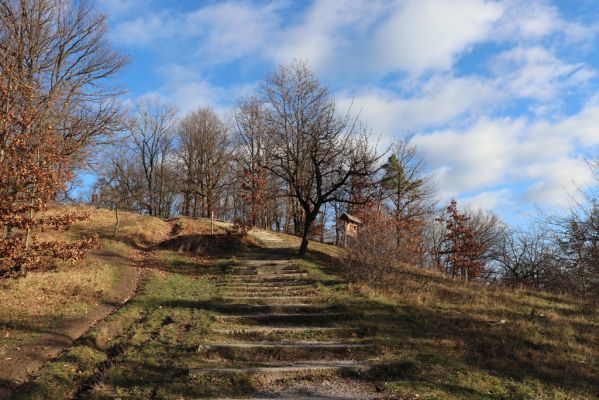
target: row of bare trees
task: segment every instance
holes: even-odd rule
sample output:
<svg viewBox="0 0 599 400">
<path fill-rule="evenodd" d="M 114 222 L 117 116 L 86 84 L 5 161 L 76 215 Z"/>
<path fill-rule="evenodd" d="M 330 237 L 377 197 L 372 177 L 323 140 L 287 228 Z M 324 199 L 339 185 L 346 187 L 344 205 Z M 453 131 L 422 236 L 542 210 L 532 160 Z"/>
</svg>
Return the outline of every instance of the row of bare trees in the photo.
<svg viewBox="0 0 599 400">
<path fill-rule="evenodd" d="M 168 217 L 175 213 L 196 217 L 209 217 L 212 213 L 248 224 L 284 230 L 303 236 L 299 254 L 305 254 L 314 227 L 325 206 L 330 203 L 359 203 L 346 195 L 354 181 L 374 176 L 379 158 L 368 144 L 368 132 L 346 113 L 340 113 L 328 91 L 305 64 L 295 61 L 268 76 L 253 97 L 242 100 L 236 110 L 233 123 L 224 122 L 211 108 L 201 108 L 176 121 L 174 109 L 155 100 L 141 101 L 127 121 L 127 134 L 110 153 L 110 162 L 104 165 L 98 187 L 99 201 L 109 203 L 116 207 L 139 211 L 162 217 Z"/>
<path fill-rule="evenodd" d="M 491 212 L 479 210 L 460 210 L 455 200 L 445 207 L 438 207 L 434 186 L 416 149 L 407 139 L 397 142 L 383 158 L 369 144 L 369 132 L 348 112 L 340 113 L 327 90 L 304 63 L 296 62 L 282 66 L 267 78 L 251 97 L 240 100 L 230 120 L 224 120 L 211 108 L 201 108 L 177 120 L 176 110 L 155 100 L 140 101 L 127 120 L 127 134 L 110 153 L 110 162 L 105 165 L 99 187 L 99 200 L 113 206 L 163 217 L 179 214 L 195 217 L 209 217 L 213 213 L 242 227 L 258 226 L 302 236 L 300 255 L 306 254 L 309 239 L 328 240 L 337 244 L 346 243 L 339 216 L 346 211 L 364 221 L 361 238 L 350 246 L 347 262 L 376 281 L 392 265 L 403 263 L 439 270 L 454 278 L 534 287 L 552 290 L 568 290 L 588 296 L 597 274 L 589 266 L 595 249 L 585 241 L 594 227 L 593 207 L 566 219 L 552 219 L 552 228 L 534 229 L 524 232 L 513 230 Z"/>
</svg>

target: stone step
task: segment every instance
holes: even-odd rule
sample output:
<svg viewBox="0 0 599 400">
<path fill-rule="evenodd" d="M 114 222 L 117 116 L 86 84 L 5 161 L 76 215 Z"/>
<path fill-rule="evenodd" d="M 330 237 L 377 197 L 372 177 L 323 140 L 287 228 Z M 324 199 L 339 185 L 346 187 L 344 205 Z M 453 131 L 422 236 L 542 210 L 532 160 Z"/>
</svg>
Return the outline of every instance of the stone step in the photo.
<svg viewBox="0 0 599 400">
<path fill-rule="evenodd" d="M 254 327 L 247 325 L 235 325 L 212 330 L 210 336 L 216 340 L 220 340 L 223 338 L 239 341 L 291 341 L 316 340 L 324 342 L 344 341 L 348 343 L 359 342 L 372 339 L 373 337 L 367 330 L 351 328 L 339 327 L 334 325 L 324 326 L 309 326 L 305 325 L 287 326 L 275 325 L 277 326 L 266 326 Z M 253 330 L 250 328 L 260 328 Z"/>
<path fill-rule="evenodd" d="M 267 291 L 267 290 L 280 289 L 292 290 L 293 289 L 297 290 L 302 289 L 313 289 L 318 288 L 313 284 L 303 284 L 291 285 L 287 284 L 267 285 L 261 285 L 260 282 L 252 282 L 248 283 L 240 282 L 233 282 L 231 283 L 220 283 L 216 285 L 218 288 L 239 289 L 245 289 L 254 291 L 258 290 Z"/>
<path fill-rule="evenodd" d="M 229 296 L 223 296 L 219 298 L 225 302 L 229 301 L 238 303 L 253 304 L 266 304 L 264 305 L 273 304 L 283 305 L 298 304 L 310 304 L 311 301 L 319 301 L 321 298 L 314 296 L 283 296 L 253 297 Z"/>
<path fill-rule="evenodd" d="M 208 343 L 198 346 L 197 350 L 200 357 L 207 362 L 211 360 L 229 360 L 239 362 L 261 362 L 286 361 L 290 362 L 297 361 L 322 360 L 326 359 L 337 360 L 349 357 L 361 359 L 365 359 L 379 353 L 381 348 L 369 343 L 355 343 L 323 341 L 318 342 L 296 341 L 276 341 L 266 342 L 262 340 L 254 341 L 222 343 Z"/>
<path fill-rule="evenodd" d="M 241 287 L 238 286 L 234 287 L 220 287 L 219 289 L 221 293 L 224 292 L 239 293 L 245 295 L 245 293 L 252 295 L 259 296 L 263 296 L 266 294 L 281 293 L 285 294 L 294 293 L 317 293 L 317 288 L 312 286 L 300 287 Z"/>
<path fill-rule="evenodd" d="M 284 274 L 302 272 L 307 272 L 299 267 L 292 266 L 288 266 L 282 267 L 257 267 L 238 269 L 237 268 L 233 269 L 226 269 L 224 270 L 230 273 L 234 272 L 238 273 L 245 274 L 252 272 L 260 272 L 264 274 L 270 273 L 271 274 Z"/>
<path fill-rule="evenodd" d="M 258 304 L 214 302 L 210 304 L 210 308 L 216 311 L 225 313 L 228 312 L 240 312 L 281 314 L 288 313 L 294 314 L 301 313 L 313 313 L 316 311 L 331 311 L 335 309 L 335 307 L 328 304 L 313 303 L 307 304 L 300 303 L 296 304 Z"/>
<path fill-rule="evenodd" d="M 299 296 L 315 296 L 319 294 L 318 290 L 312 289 L 289 290 L 281 289 L 277 289 L 265 291 L 260 291 L 245 289 L 221 289 L 220 292 L 221 296 L 226 297 L 247 297 L 253 299 L 257 299 L 265 297 L 276 297 Z"/>
<path fill-rule="evenodd" d="M 287 394 L 281 395 L 285 397 L 271 397 L 274 396 L 267 392 L 265 392 L 264 395 L 269 397 L 244 397 L 234 398 L 236 397 L 216 398 L 212 400 L 266 400 L 264 399 L 273 400 L 312 400 L 335 399 L 341 399 L 341 397 L 334 397 L 338 393 L 334 393 L 330 396 L 328 395 L 316 394 L 312 396 L 308 395 L 291 394 Z M 375 400 L 381 398 L 374 395 L 360 395 L 356 396 L 343 394 L 342 400 Z M 280 396 L 279 394 L 276 395 Z"/>
<path fill-rule="evenodd" d="M 244 349 L 313 349 L 318 350 L 329 349 L 333 350 L 338 349 L 347 349 L 373 347 L 373 345 L 368 343 L 351 343 L 309 342 L 306 341 L 302 342 L 252 342 L 230 343 L 207 343 L 198 346 L 198 351 L 204 350 L 225 349 L 233 349 L 237 348 Z"/>
<path fill-rule="evenodd" d="M 352 317 L 346 313 L 336 312 L 322 312 L 320 313 L 261 313 L 238 315 L 222 315 L 214 317 L 218 320 L 243 323 L 277 324 L 294 325 L 321 325 L 327 322 L 337 321 L 341 319 L 348 319 Z"/>
<path fill-rule="evenodd" d="M 300 327 L 296 326 L 276 327 L 252 326 L 227 329 L 215 329 L 211 331 L 215 333 L 226 334 L 260 333 L 267 334 L 281 332 L 355 332 L 359 331 L 359 328 L 347 327 L 336 327 L 314 326 Z"/>
<path fill-rule="evenodd" d="M 234 265 L 239 267 L 250 266 L 260 266 L 258 267 L 267 266 L 265 267 L 272 266 L 276 266 L 295 265 L 296 263 L 295 261 L 287 259 L 242 259 L 240 263 Z"/>
<path fill-rule="evenodd" d="M 226 269 L 234 269 L 242 271 L 246 270 L 263 269 L 271 269 L 278 270 L 282 269 L 299 268 L 298 264 L 292 263 L 251 263 L 252 264 L 230 265 L 225 266 Z"/>
<path fill-rule="evenodd" d="M 247 274 L 227 274 L 222 277 L 230 280 L 246 280 L 250 281 L 263 280 L 269 281 L 270 280 L 282 280 L 280 279 L 289 280 L 292 278 L 304 278 L 308 277 L 308 273 L 304 272 L 292 272 L 288 273 L 268 273 L 251 275 Z"/>
<path fill-rule="evenodd" d="M 316 282 L 309 280 L 277 280 L 273 281 L 268 281 L 236 282 L 231 282 L 221 281 L 215 284 L 218 288 L 227 287 L 233 287 L 237 288 L 240 287 L 253 288 L 260 288 L 265 290 L 272 287 L 315 287 L 314 284 Z"/>
<path fill-rule="evenodd" d="M 228 375 L 235 374 L 252 375 L 285 376 L 289 374 L 298 375 L 306 374 L 312 376 L 318 373 L 326 372 L 365 372 L 371 367 L 367 362 L 345 361 L 315 361 L 311 362 L 281 363 L 274 363 L 269 365 L 232 368 L 213 368 L 208 367 L 202 368 L 190 368 L 189 375 L 193 377 L 209 374 L 221 374 Z"/>
<path fill-rule="evenodd" d="M 279 277 L 280 276 L 287 277 L 292 276 L 290 277 L 306 274 L 306 272 L 301 270 L 275 270 L 277 271 L 269 270 L 250 270 L 242 271 L 236 270 L 232 271 L 224 271 L 223 276 L 228 277 L 234 276 L 235 277 L 265 277 L 267 278 L 273 276 Z"/>
</svg>

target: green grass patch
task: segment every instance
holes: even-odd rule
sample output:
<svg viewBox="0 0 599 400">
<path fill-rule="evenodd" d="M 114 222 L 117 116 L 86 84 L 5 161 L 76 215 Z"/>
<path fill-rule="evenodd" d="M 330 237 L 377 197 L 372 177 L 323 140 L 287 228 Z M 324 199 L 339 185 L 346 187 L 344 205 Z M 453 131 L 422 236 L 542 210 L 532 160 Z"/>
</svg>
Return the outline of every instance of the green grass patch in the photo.
<svg viewBox="0 0 599 400">
<path fill-rule="evenodd" d="M 149 398 L 152 388 L 159 383 L 173 386 L 173 393 L 183 389 L 180 379 L 187 364 L 193 359 L 198 345 L 208 330 L 212 320 L 210 311 L 203 309 L 202 304 L 214 295 L 214 288 L 209 281 L 193 276 L 155 271 L 148 273 L 137 296 L 105 321 L 83 337 L 60 358 L 47 364 L 39 371 L 34 380 L 25 385 L 13 398 L 20 399 L 69 398 L 76 396 L 88 398 L 109 398 L 122 396 L 129 398 Z"/>
</svg>

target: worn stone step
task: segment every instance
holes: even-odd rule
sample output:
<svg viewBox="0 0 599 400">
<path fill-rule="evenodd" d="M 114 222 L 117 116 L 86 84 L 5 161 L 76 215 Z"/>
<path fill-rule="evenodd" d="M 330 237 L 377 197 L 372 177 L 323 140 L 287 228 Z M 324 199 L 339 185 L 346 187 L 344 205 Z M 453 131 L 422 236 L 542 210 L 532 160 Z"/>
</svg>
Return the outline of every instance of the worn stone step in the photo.
<svg viewBox="0 0 599 400">
<path fill-rule="evenodd" d="M 297 325 L 321 325 L 328 322 L 337 321 L 341 319 L 348 320 L 352 317 L 346 313 L 336 312 L 324 312 L 320 313 L 261 313 L 238 315 L 223 315 L 214 317 L 218 320 L 233 322 L 244 323 L 274 324 Z"/>
<path fill-rule="evenodd" d="M 238 362 L 259 362 L 311 360 L 333 359 L 337 360 L 350 357 L 364 359 L 380 352 L 380 347 L 367 343 L 309 342 L 287 342 L 283 341 L 273 342 L 259 342 L 248 342 L 214 343 L 197 346 L 198 355 L 207 361 L 212 360 L 230 360 Z"/>
<path fill-rule="evenodd" d="M 295 267 L 291 267 L 277 268 L 267 267 L 269 268 L 255 268 L 237 269 L 239 268 L 225 270 L 225 273 L 229 275 L 244 275 L 242 276 L 251 275 L 249 276 L 259 275 L 280 274 L 280 275 L 300 273 L 305 272 L 300 269 Z"/>
<path fill-rule="evenodd" d="M 250 288 L 246 287 L 222 287 L 218 289 L 222 293 L 235 293 L 241 296 L 251 295 L 253 296 L 276 295 L 279 293 L 283 295 L 307 293 L 318 293 L 317 288 L 308 286 L 309 287 L 264 287 L 266 288 L 258 287 L 254 287 Z"/>
<path fill-rule="evenodd" d="M 316 340 L 326 342 L 340 341 L 351 342 L 369 340 L 374 336 L 368 330 L 356 328 L 331 326 L 281 326 L 261 326 L 257 327 L 247 326 L 242 326 L 228 327 L 224 329 L 216 329 L 211 332 L 211 337 L 218 340 L 224 337 L 234 340 L 249 341 L 287 341 Z"/>
<path fill-rule="evenodd" d="M 249 342 L 227 343 L 207 343 L 198 346 L 198 351 L 205 350 L 238 348 L 245 349 L 317 349 L 347 349 L 373 347 L 373 345 L 368 343 L 344 343 L 322 342 L 311 342 L 307 341 L 297 342 Z"/>
<path fill-rule="evenodd" d="M 255 291 L 265 291 L 277 289 L 293 290 L 306 289 L 314 289 L 318 287 L 313 284 L 296 284 L 292 285 L 279 283 L 275 285 L 261 285 L 260 282 L 233 282 L 229 283 L 221 282 L 215 286 L 221 289 L 223 288 L 228 289 L 243 289 Z"/>
<path fill-rule="evenodd" d="M 328 304 L 311 303 L 309 304 L 257 304 L 237 303 L 213 302 L 210 305 L 212 310 L 224 313 L 228 312 L 231 313 L 238 312 L 282 314 L 287 313 L 295 314 L 300 313 L 313 313 L 317 311 L 334 311 L 336 307 Z"/>
<path fill-rule="evenodd" d="M 292 272 L 288 273 L 268 273 L 252 275 L 246 274 L 227 274 L 222 277 L 230 280 L 240 280 L 257 281 L 263 280 L 267 281 L 274 280 L 289 280 L 293 278 L 308 278 L 308 272 Z"/>
<path fill-rule="evenodd" d="M 288 261 L 284 262 L 272 262 L 248 262 L 241 264 L 237 264 L 227 265 L 226 268 L 239 268 L 237 269 L 251 268 L 255 269 L 262 268 L 288 268 L 290 267 L 297 268 L 299 264 L 292 262 Z"/>
<path fill-rule="evenodd" d="M 222 280 L 215 285 L 218 287 L 237 287 L 260 288 L 264 289 L 272 287 L 288 287 L 305 286 L 309 286 L 314 287 L 315 282 L 310 280 L 281 280 L 269 281 L 235 282 L 229 282 Z"/>
<path fill-rule="evenodd" d="M 288 332 L 358 332 L 361 328 L 349 327 L 337 327 L 315 326 L 300 327 L 296 326 L 273 327 L 255 326 L 246 326 L 248 327 L 243 327 L 227 329 L 215 329 L 211 331 L 215 333 L 226 334 L 262 333 L 266 335 L 271 333 Z"/>
<path fill-rule="evenodd" d="M 242 258 L 239 263 L 234 265 L 241 266 L 272 266 L 287 265 L 291 265 L 296 264 L 296 261 L 286 258 L 279 259 L 275 258 L 264 259 L 246 258 Z"/>
<path fill-rule="evenodd" d="M 216 398 L 212 400 L 266 400 L 264 399 L 273 400 L 312 400 L 335 399 L 341 399 L 341 397 L 334 397 L 336 393 L 329 395 L 316 394 L 312 396 L 303 394 L 289 394 L 277 395 L 278 397 L 272 397 L 275 395 L 265 392 L 262 397 L 237 397 Z M 375 400 L 379 398 L 375 395 L 346 395 L 344 394 L 342 398 L 344 400 Z"/>
<path fill-rule="evenodd" d="M 232 290 L 234 289 L 229 289 L 225 290 L 220 291 L 221 296 L 228 297 L 248 297 L 253 299 L 257 299 L 267 297 L 277 297 L 300 296 L 309 296 L 313 297 L 319 294 L 317 290 L 313 289 L 289 290 L 281 289 L 277 289 L 266 291 L 259 291 L 244 289 Z"/>
<path fill-rule="evenodd" d="M 222 374 L 229 375 L 233 374 L 254 375 L 267 375 L 272 378 L 274 374 L 278 377 L 286 376 L 290 374 L 294 375 L 301 374 L 313 375 L 323 372 L 366 372 L 370 367 L 369 363 L 353 361 L 334 361 L 325 360 L 321 361 L 304 362 L 286 363 L 275 363 L 268 365 L 233 368 L 220 367 L 190 368 L 189 375 L 193 377 L 209 374 Z"/>
<path fill-rule="evenodd" d="M 309 304 L 313 302 L 321 300 L 319 297 L 313 296 L 279 296 L 257 297 L 226 296 L 221 296 L 220 299 L 225 302 L 230 301 L 230 302 L 250 304 L 277 304 L 281 305 L 300 304 Z"/>
</svg>

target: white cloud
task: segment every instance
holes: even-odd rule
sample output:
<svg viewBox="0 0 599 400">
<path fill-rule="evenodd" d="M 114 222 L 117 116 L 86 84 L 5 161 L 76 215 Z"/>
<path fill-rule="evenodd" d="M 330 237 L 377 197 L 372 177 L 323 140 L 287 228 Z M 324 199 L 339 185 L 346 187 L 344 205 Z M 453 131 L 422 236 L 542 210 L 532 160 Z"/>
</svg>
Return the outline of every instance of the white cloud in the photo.
<svg viewBox="0 0 599 400">
<path fill-rule="evenodd" d="M 272 38 L 271 34 L 276 31 L 280 21 L 280 15 L 278 14 L 283 4 L 279 2 L 274 2 L 258 5 L 247 2 L 222 2 L 196 10 L 186 16 L 182 28 L 187 35 L 201 38 L 199 45 L 200 56 L 205 55 L 211 58 L 210 62 L 218 62 L 227 61 L 250 55 L 256 55 L 261 53 L 264 47 Z"/>
<path fill-rule="evenodd" d="M 597 32 L 597 26 L 586 26 L 579 23 L 568 21 L 561 16 L 558 8 L 546 0 L 531 0 L 527 1 L 515 0 L 504 0 L 503 2 L 505 11 L 503 16 L 498 22 L 495 28 L 496 40 L 503 41 L 529 42 L 541 39 L 554 34 L 561 34 L 566 40 L 566 42 L 580 42 L 592 38 Z"/>
<path fill-rule="evenodd" d="M 555 121 L 543 120 L 531 121 L 525 118 L 513 119 L 506 118 L 494 119 L 483 118 L 465 129 L 448 129 L 419 134 L 412 139 L 434 171 L 443 198 L 469 192 L 484 191 L 467 199 L 472 205 L 477 201 L 484 203 L 505 202 L 507 198 L 499 196 L 503 192 L 493 189 L 499 185 L 525 186 L 521 199 L 525 203 L 560 205 L 566 204 L 576 193 L 578 187 L 592 184 L 592 173 L 580 155 L 579 142 L 595 150 L 599 145 L 599 133 L 596 128 L 599 121 L 599 107 L 590 104 L 576 115 Z"/>
<path fill-rule="evenodd" d="M 279 33 L 273 36 L 273 41 L 266 51 L 276 62 L 288 62 L 293 59 L 302 59 L 308 61 L 313 68 L 320 70 L 333 70 L 339 72 L 339 61 L 347 56 L 343 54 L 351 53 L 353 57 L 352 63 L 361 63 L 359 53 L 364 53 L 361 48 L 364 35 L 368 32 L 372 24 L 393 4 L 379 0 L 367 1 L 341 0 L 337 1 L 323 0 L 316 0 L 308 9 L 305 15 L 299 19 L 299 23 L 281 28 Z M 345 63 L 344 67 L 352 67 Z"/>
<path fill-rule="evenodd" d="M 564 206 L 568 204 L 572 198 L 578 195 L 577 190 L 582 187 L 591 183 L 593 179 L 593 175 L 587 164 L 582 159 L 570 158 L 565 156 L 555 160 L 543 163 L 534 163 L 524 168 L 523 172 L 531 179 L 537 180 L 529 187 L 524 196 L 524 200 L 528 202 Z"/>
<path fill-rule="evenodd" d="M 160 48 L 175 44 L 188 52 L 186 58 L 192 55 L 195 59 L 204 63 L 220 63 L 251 55 L 261 55 L 265 47 L 272 38 L 280 18 L 277 13 L 284 4 L 276 1 L 259 5 L 248 2 L 228 1 L 202 7 L 190 12 L 176 13 L 159 11 L 149 12 L 133 19 L 123 20 L 116 24 L 112 34 L 114 41 L 134 47 L 149 47 Z"/>
<path fill-rule="evenodd" d="M 429 134 L 421 134 L 414 137 L 412 141 L 424 155 L 430 166 L 441 168 L 442 174 L 438 176 L 438 184 L 441 191 L 448 193 L 467 192 L 495 186 L 504 182 L 511 172 L 512 164 L 511 154 L 525 125 L 524 120 L 513 120 L 508 118 L 491 121 L 483 118 L 465 131 L 451 129 L 436 131 Z"/>
<path fill-rule="evenodd" d="M 356 93 L 343 92 L 338 96 L 340 108 L 344 110 L 352 104 L 355 113 L 359 112 L 362 119 L 367 122 L 374 133 L 389 139 L 411 133 L 427 128 L 442 126 L 465 115 L 472 115 L 477 113 L 505 98 L 492 81 L 478 78 L 474 76 L 460 77 L 454 77 L 446 75 L 442 75 L 434 77 L 420 85 L 417 91 L 404 96 L 391 90 L 379 89 L 374 88 Z"/>
<path fill-rule="evenodd" d="M 163 13 L 157 13 L 149 15 L 139 16 L 134 19 L 121 22 L 116 25 L 110 34 L 114 42 L 123 45 L 134 47 L 153 45 L 157 45 L 163 42 L 165 38 L 175 36 L 176 32 L 173 25 L 168 23 L 168 15 Z"/>
<path fill-rule="evenodd" d="M 387 19 L 375 36 L 373 46 L 377 67 L 386 70 L 401 69 L 415 74 L 432 69 L 447 69 L 451 68 L 457 56 L 466 51 L 473 45 L 489 37 L 491 25 L 502 15 L 502 8 L 498 3 L 475 0 L 457 0 L 449 2 L 442 0 L 410 0 L 402 3 L 396 12 Z"/>
<path fill-rule="evenodd" d="M 491 210 L 499 206 L 506 205 L 514 205 L 513 192 L 509 189 L 499 189 L 501 190 L 489 191 L 485 191 L 473 196 L 462 198 L 459 201 L 462 206 L 472 209 L 476 209 Z"/>
<path fill-rule="evenodd" d="M 163 84 L 151 92 L 142 94 L 142 97 L 148 95 L 157 96 L 170 104 L 175 105 L 181 115 L 198 108 L 207 106 L 212 107 L 223 116 L 227 116 L 230 112 L 235 100 L 239 98 L 250 94 L 255 87 L 255 84 L 249 84 L 233 85 L 229 87 L 218 86 L 213 84 L 195 68 L 179 64 L 169 64 L 164 66 L 159 70 L 159 74 L 162 78 Z"/>
<path fill-rule="evenodd" d="M 572 87 L 579 87 L 597 74 L 583 63 L 570 64 L 560 60 L 551 52 L 547 49 L 539 46 L 525 48 L 521 47 L 516 47 L 497 55 L 492 61 L 492 70 L 503 83 L 508 91 L 516 97 L 529 98 L 544 100 L 551 100 L 555 98 L 559 91 Z"/>
<path fill-rule="evenodd" d="M 563 119 L 551 127 L 547 127 L 547 124 L 540 124 L 536 128 L 537 130 L 550 129 L 554 131 L 554 135 L 565 138 L 570 141 L 577 140 L 581 146 L 588 148 L 599 145 L 599 105 L 591 101 L 580 113 Z"/>
</svg>

